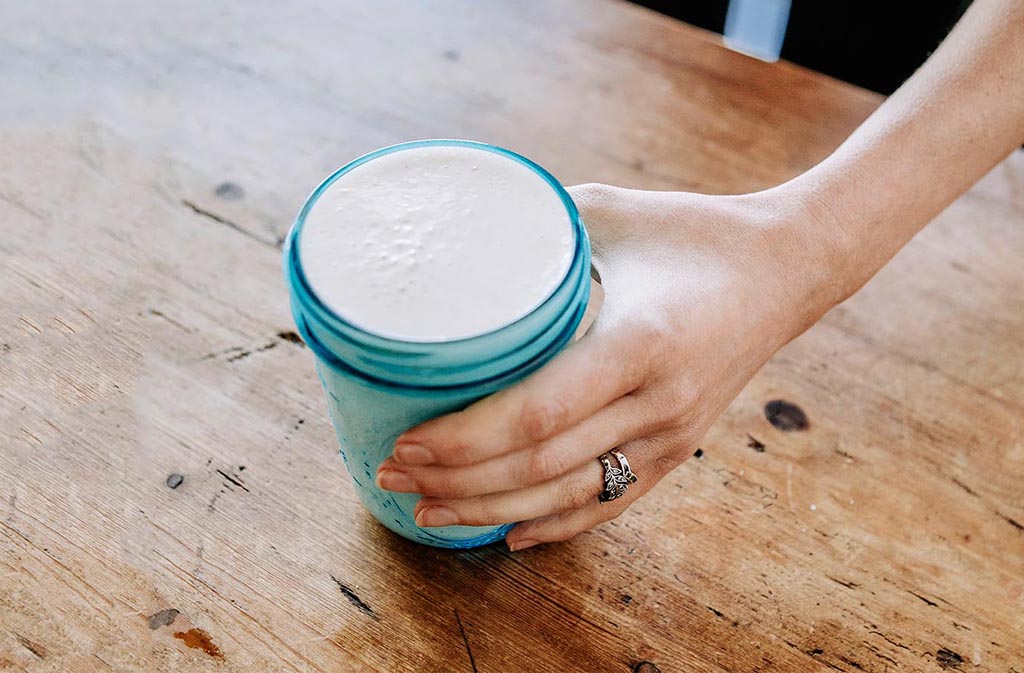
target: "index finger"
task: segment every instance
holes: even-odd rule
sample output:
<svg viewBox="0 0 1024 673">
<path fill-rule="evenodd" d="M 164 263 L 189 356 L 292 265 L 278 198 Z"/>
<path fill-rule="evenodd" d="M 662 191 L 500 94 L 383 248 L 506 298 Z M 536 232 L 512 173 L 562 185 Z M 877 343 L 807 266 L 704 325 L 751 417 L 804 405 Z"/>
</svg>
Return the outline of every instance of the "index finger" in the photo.
<svg viewBox="0 0 1024 673">
<path fill-rule="evenodd" d="M 635 388 L 635 367 L 623 355 L 616 340 L 597 333 L 592 333 L 571 346 L 540 370 L 519 384 L 481 400 L 463 410 L 434 419 L 407 431 L 397 439 L 394 455 L 396 462 L 411 464 L 469 465 L 536 444 L 569 428 Z"/>
</svg>

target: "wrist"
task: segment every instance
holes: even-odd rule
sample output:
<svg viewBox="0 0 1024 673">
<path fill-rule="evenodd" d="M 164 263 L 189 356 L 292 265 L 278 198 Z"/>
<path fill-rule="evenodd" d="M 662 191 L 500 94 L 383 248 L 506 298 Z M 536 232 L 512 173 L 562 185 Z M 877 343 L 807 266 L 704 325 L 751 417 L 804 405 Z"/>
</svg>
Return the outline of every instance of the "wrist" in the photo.
<svg viewBox="0 0 1024 673">
<path fill-rule="evenodd" d="M 847 298 L 856 288 L 851 271 L 851 248 L 847 228 L 830 202 L 804 184 L 792 181 L 774 188 L 741 197 L 757 214 L 753 216 L 760 222 L 764 232 L 764 246 L 771 269 L 779 280 L 778 289 L 795 315 L 793 338 L 807 329 L 832 308 Z"/>
</svg>

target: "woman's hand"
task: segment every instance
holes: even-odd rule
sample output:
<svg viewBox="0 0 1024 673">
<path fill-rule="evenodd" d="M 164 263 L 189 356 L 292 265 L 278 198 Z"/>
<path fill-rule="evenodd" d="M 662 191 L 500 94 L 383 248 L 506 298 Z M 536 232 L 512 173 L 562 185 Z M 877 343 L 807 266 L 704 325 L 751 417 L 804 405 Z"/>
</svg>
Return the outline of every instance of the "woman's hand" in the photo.
<svg viewBox="0 0 1024 673">
<path fill-rule="evenodd" d="M 605 289 L 605 304 L 590 331 L 535 375 L 462 411 L 429 421 L 399 436 L 393 456 L 381 465 L 376 478 L 381 489 L 424 494 L 415 511 L 419 526 L 482 525 L 521 522 L 506 537 L 513 552 L 543 542 L 564 540 L 618 515 L 694 452 L 709 427 L 774 351 L 803 331 L 840 297 L 837 285 L 826 281 L 832 250 L 820 242 L 821 231 L 806 204 L 778 189 L 747 196 L 709 196 L 685 193 L 635 191 L 586 184 L 571 190 L 592 238 L 595 264 Z M 640 479 L 617 501 L 598 503 L 604 484 L 598 456 L 618 446 Z"/>
</svg>

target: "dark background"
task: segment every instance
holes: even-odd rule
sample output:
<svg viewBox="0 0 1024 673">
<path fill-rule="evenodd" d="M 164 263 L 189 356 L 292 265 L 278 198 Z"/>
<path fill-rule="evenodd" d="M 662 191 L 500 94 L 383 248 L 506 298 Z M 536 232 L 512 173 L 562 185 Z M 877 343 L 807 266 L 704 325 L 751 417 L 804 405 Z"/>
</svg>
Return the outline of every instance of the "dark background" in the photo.
<svg viewBox="0 0 1024 673">
<path fill-rule="evenodd" d="M 913 73 L 948 33 L 972 0 L 881 1 L 877 0 L 793 0 L 788 27 L 782 51 L 782 58 L 878 92 L 890 94 Z M 638 0 L 640 4 L 706 29 L 722 33 L 728 0 Z"/>
</svg>

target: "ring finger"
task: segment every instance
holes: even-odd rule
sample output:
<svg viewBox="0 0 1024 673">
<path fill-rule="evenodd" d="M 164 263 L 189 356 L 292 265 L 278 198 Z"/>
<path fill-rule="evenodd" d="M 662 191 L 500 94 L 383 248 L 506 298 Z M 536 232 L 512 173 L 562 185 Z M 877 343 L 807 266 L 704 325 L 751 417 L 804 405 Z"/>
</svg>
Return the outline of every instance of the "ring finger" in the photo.
<svg viewBox="0 0 1024 673">
<path fill-rule="evenodd" d="M 644 469 L 637 484 L 627 490 L 622 497 L 606 504 L 593 502 L 572 510 L 562 512 L 519 523 L 505 538 L 511 551 L 519 551 L 540 543 L 568 540 L 580 533 L 619 516 L 634 502 L 645 494 L 676 466 L 675 461 L 655 460 L 655 456 L 666 456 L 676 452 L 678 446 L 673 438 L 660 436 L 643 438 L 620 447 L 633 464 L 633 456 L 638 454 L 645 456 Z"/>
</svg>

